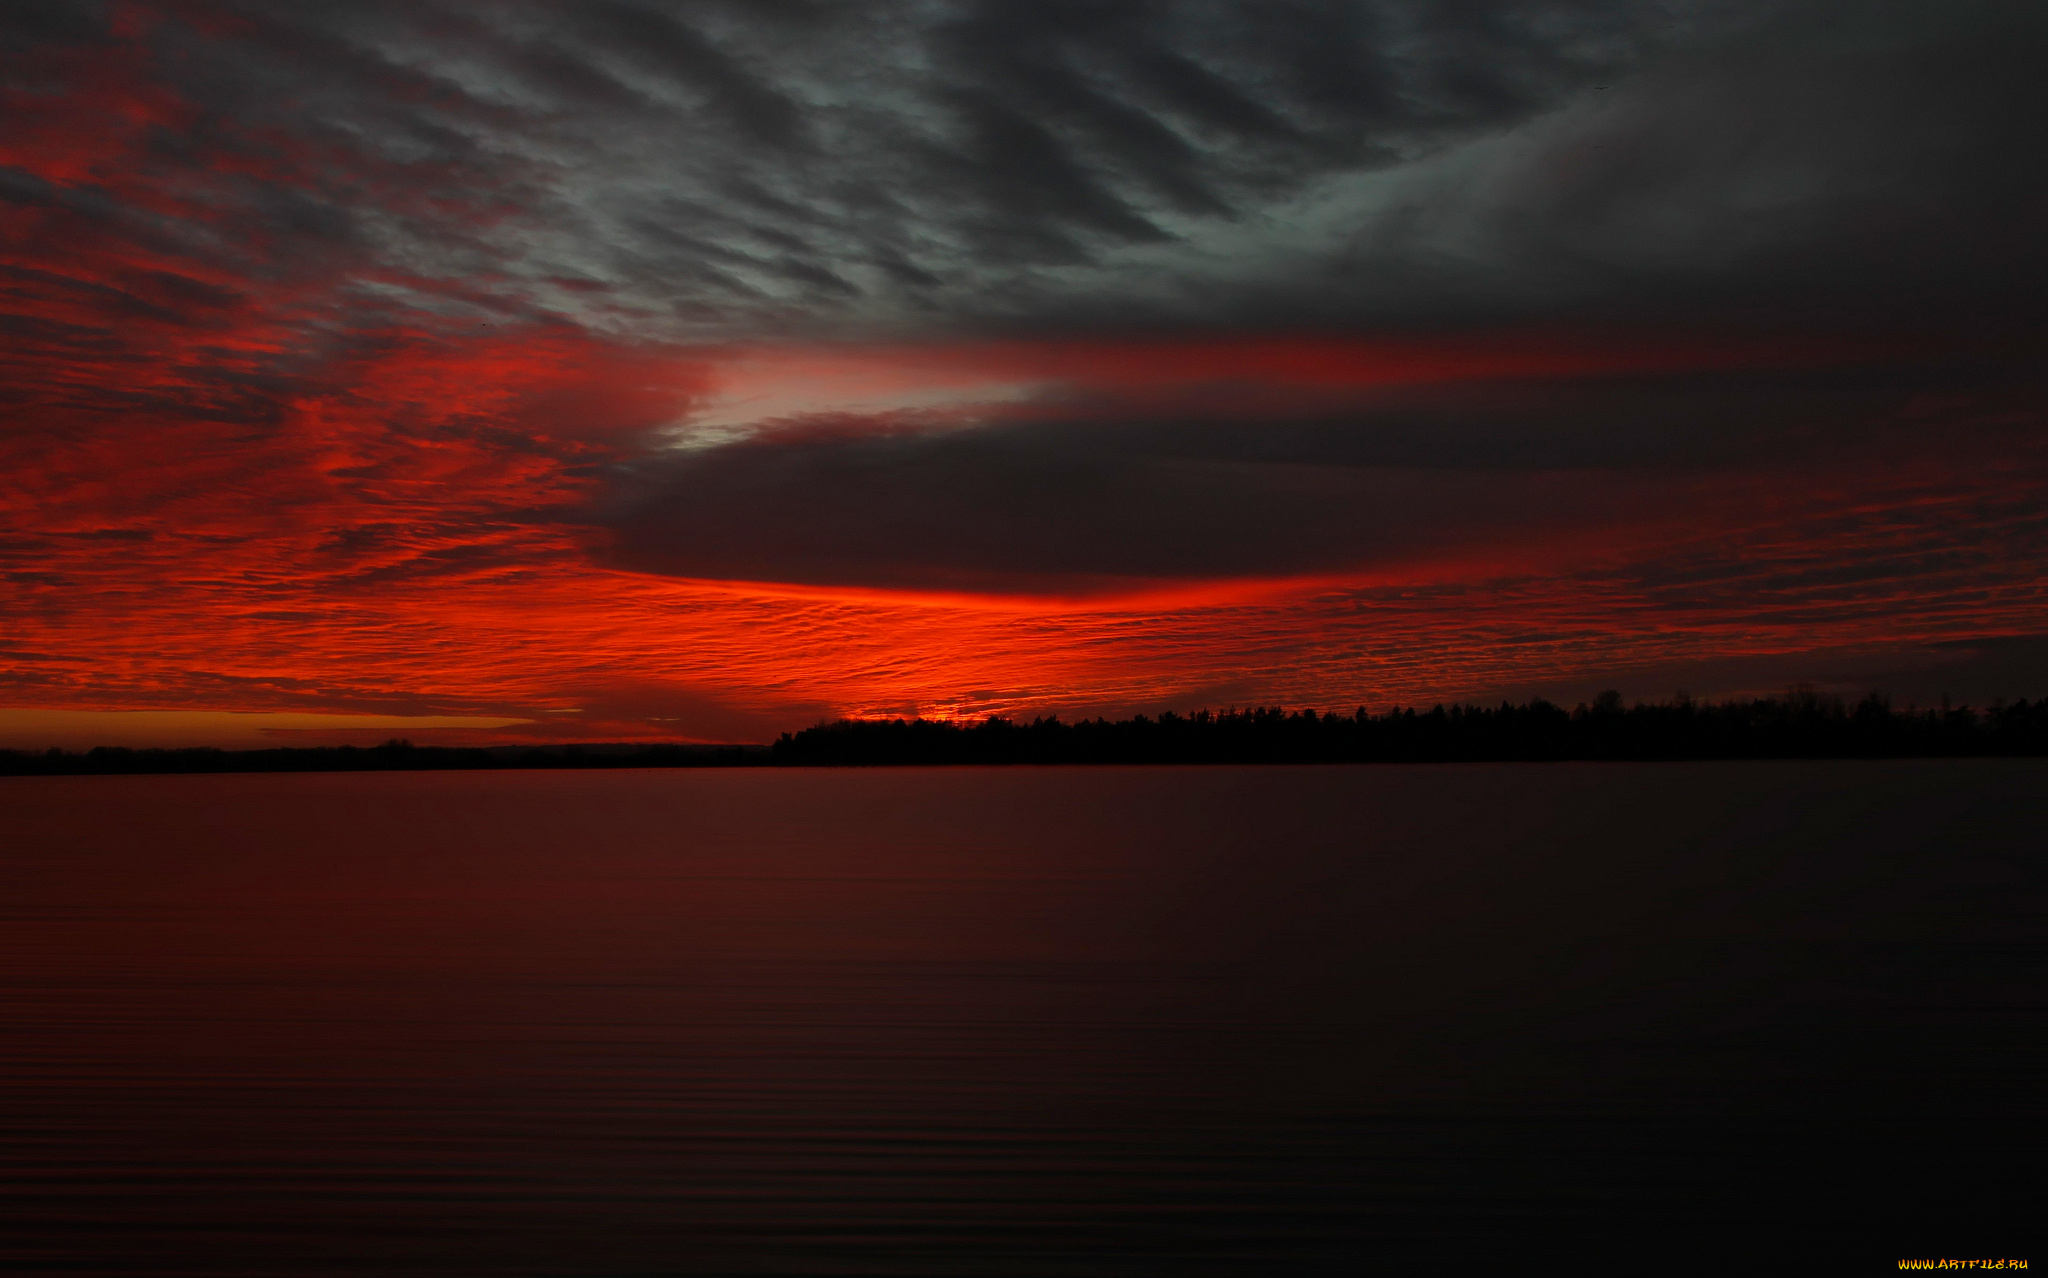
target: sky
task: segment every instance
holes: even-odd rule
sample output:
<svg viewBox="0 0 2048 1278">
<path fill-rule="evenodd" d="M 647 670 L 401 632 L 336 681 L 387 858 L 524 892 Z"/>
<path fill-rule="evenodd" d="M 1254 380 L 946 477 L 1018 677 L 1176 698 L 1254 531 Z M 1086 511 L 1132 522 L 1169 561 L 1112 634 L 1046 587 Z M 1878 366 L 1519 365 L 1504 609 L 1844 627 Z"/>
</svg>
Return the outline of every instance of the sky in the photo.
<svg viewBox="0 0 2048 1278">
<path fill-rule="evenodd" d="M 1345 710 L 1472 700 L 1749 695 L 1800 683 L 1924 702 L 2048 694 L 2048 76 L 2048 6 L 2022 2 L 1199 2 L 678 0 L 0 2 L 0 746 L 599 740 L 759 741 L 831 716 L 1117 715 L 1261 703 Z"/>
</svg>

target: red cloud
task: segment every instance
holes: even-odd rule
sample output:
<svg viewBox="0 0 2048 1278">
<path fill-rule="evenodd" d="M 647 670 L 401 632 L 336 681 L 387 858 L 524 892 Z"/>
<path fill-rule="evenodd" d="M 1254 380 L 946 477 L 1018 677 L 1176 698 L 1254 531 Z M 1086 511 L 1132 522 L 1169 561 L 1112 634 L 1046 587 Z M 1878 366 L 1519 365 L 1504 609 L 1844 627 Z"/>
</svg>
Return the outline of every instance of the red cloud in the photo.
<svg viewBox="0 0 2048 1278">
<path fill-rule="evenodd" d="M 150 46 L 133 40 L 10 61 L 1 159 L 35 194 L 0 207 L 0 398 L 8 419 L 0 444 L 0 703 L 43 708 L 335 709 L 513 715 L 589 707 L 575 732 L 604 737 L 719 735 L 787 713 L 1023 713 L 1149 706 L 1221 697 L 1339 706 L 1418 701 L 1577 679 L 1592 670 L 2036 632 L 2048 625 L 2048 459 L 2021 446 L 1885 459 L 1632 481 L 1654 496 L 1596 520 L 1527 520 L 1358 569 L 1126 583 L 1109 592 L 926 591 L 667 578 L 608 567 L 590 509 L 649 454 L 650 432 L 725 394 L 831 409 L 834 399 L 973 398 L 1011 386 L 1102 399 L 1110 416 L 1171 408 L 1197 417 L 1343 404 L 1384 386 L 1826 364 L 1890 352 L 1822 336 L 1707 341 L 1695 334 L 1530 332 L 1466 336 L 1255 335 L 683 350 L 607 337 L 528 307 L 502 279 L 445 279 L 393 264 L 346 235 L 280 238 L 250 202 L 261 192 L 299 191 L 391 215 L 487 224 L 507 207 L 493 176 L 436 172 L 206 114 L 152 79 Z M 769 527 L 785 512 L 742 508 L 734 517 Z"/>
</svg>

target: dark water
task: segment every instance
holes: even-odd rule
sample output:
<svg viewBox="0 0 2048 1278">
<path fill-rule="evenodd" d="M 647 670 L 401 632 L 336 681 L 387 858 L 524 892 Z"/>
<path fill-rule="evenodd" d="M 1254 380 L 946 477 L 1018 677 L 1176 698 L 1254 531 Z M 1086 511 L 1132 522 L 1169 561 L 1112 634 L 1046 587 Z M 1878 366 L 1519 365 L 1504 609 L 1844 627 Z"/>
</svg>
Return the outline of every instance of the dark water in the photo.
<svg viewBox="0 0 2048 1278">
<path fill-rule="evenodd" d="M 1545 1252 L 1603 1269 L 1631 1255 L 1656 1268 L 1716 1250 L 1795 1245 L 1861 1270 L 1907 1255 L 2023 1256 L 2041 1218 L 2048 765 L 2005 761 L 1332 768 L 629 772 L 9 779 L 0 783 L 0 1267 L 81 1274 L 1316 1273 L 1385 1261 L 1514 1269 Z"/>
</svg>

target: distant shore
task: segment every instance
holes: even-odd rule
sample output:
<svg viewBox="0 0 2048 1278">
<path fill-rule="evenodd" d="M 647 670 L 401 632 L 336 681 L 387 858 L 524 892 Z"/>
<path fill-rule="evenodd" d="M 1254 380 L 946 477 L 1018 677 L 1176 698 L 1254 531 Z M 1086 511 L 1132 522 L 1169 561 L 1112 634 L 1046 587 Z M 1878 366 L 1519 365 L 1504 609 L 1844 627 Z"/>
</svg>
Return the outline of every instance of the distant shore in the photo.
<svg viewBox="0 0 2048 1278">
<path fill-rule="evenodd" d="M 461 747 L 422 745 L 394 739 L 370 748 L 347 745 L 229 750 L 209 747 L 179 748 L 96 747 L 86 751 L 0 751 L 0 775 L 97 775 L 322 772 L 764 766 L 773 763 L 768 745 L 585 743 L 549 746 Z"/>
<path fill-rule="evenodd" d="M 589 743 L 554 746 L 447 747 L 393 740 L 374 747 L 328 746 L 245 750 L 100 747 L 85 751 L 0 751 L 0 775 L 41 775 L 686 767 L 1370 763 L 2048 756 L 2048 699 L 1936 710 L 1896 710 L 1878 693 L 1855 704 L 1797 689 L 1784 697 L 1712 703 L 1683 700 L 1627 706 L 1613 692 L 1570 710 L 1541 700 L 1491 707 L 1460 705 L 1345 715 L 1268 708 L 1095 720 L 842 720 L 784 734 L 771 745 Z"/>
</svg>

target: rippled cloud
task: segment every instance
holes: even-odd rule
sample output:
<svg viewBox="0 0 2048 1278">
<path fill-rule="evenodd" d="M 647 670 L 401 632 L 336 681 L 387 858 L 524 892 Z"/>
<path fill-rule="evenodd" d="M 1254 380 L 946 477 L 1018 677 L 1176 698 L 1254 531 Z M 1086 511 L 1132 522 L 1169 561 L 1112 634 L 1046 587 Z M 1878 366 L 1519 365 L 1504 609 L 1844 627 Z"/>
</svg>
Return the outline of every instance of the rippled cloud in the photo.
<svg viewBox="0 0 2048 1278">
<path fill-rule="evenodd" d="M 1873 677 L 2045 634 L 2044 176 L 2018 143 L 2048 130 L 2038 5 L 960 3 L 58 3 L 0 5 L 0 414 L 1 699 L 24 709 L 334 712 L 514 718 L 612 735 L 751 735 L 817 713 L 1132 708 L 1227 696 L 1340 704 L 1578 686 L 1613 670 L 1722 680 Z"/>
</svg>

